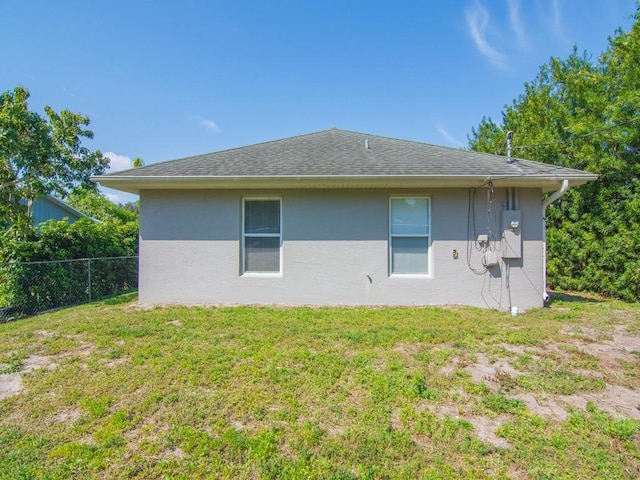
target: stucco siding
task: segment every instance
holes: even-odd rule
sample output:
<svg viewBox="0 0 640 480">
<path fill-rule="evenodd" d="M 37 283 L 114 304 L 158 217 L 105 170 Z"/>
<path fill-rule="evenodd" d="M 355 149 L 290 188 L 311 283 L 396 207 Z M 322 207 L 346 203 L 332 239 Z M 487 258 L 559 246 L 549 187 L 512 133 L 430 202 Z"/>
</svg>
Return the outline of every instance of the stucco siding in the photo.
<svg viewBox="0 0 640 480">
<path fill-rule="evenodd" d="M 509 291 L 506 287 L 506 264 L 502 261 L 489 272 L 478 276 L 468 268 L 482 269 L 481 254 L 468 240 L 469 194 L 468 189 L 432 189 L 427 191 L 367 190 L 317 190 L 249 191 L 227 190 L 169 190 L 141 192 L 140 259 L 140 301 L 144 303 L 177 303 L 323 305 L 399 305 L 462 304 L 505 309 L 509 304 Z M 389 275 L 389 197 L 397 195 L 418 195 L 431 197 L 431 274 L 427 277 L 404 277 Z M 259 277 L 241 274 L 242 197 L 280 197 L 282 201 L 282 271 L 280 276 Z M 542 305 L 542 238 L 540 189 L 519 189 L 519 202 L 522 218 L 522 259 L 510 260 L 510 284 L 511 304 L 523 309 Z M 500 236 L 500 213 L 506 200 L 506 191 L 497 189 L 489 221 L 486 193 L 482 189 L 475 201 L 475 214 L 478 233 L 492 232 L 497 240 Z M 500 249 L 500 240 L 492 242 L 492 248 Z"/>
</svg>

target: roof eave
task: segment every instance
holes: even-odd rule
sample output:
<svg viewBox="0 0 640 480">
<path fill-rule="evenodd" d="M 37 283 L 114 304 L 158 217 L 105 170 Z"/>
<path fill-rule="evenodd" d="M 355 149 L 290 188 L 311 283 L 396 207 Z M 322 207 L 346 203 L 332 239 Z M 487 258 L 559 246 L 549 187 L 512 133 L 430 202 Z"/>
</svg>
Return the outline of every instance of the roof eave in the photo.
<svg viewBox="0 0 640 480">
<path fill-rule="evenodd" d="M 541 175 L 505 176 L 477 175 L 457 176 L 438 175 L 390 176 L 386 175 L 374 176 L 227 176 L 120 176 L 112 174 L 106 176 L 96 176 L 91 179 L 103 186 L 139 195 L 141 190 L 182 189 L 249 189 L 338 188 L 458 188 L 479 187 L 491 181 L 496 187 L 527 187 L 542 188 L 544 192 L 556 190 L 564 180 L 568 180 L 570 188 L 598 179 L 596 174 L 554 175 L 545 174 Z"/>
</svg>

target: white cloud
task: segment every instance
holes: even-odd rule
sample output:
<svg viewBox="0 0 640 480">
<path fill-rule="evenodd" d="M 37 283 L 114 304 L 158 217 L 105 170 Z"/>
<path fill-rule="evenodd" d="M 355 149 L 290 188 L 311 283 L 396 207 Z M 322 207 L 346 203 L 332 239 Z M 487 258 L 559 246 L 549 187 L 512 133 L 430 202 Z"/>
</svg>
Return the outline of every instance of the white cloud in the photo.
<svg viewBox="0 0 640 480">
<path fill-rule="evenodd" d="M 132 161 L 130 157 L 123 155 L 119 155 L 113 152 L 107 152 L 103 155 L 109 159 L 110 163 L 105 173 L 111 173 L 132 168 L 131 163 Z M 116 204 L 124 204 L 128 202 L 132 202 L 138 199 L 137 195 L 127 193 L 112 189 L 107 188 L 100 185 L 99 189 L 110 201 Z"/>
<path fill-rule="evenodd" d="M 116 193 L 105 193 L 106 198 L 113 203 L 115 203 L 117 204 L 121 202 L 121 195 L 120 195 Z"/>
<path fill-rule="evenodd" d="M 559 37 L 564 37 L 564 29 L 562 23 L 561 13 L 559 0 L 552 0 L 552 25 L 555 32 Z"/>
<path fill-rule="evenodd" d="M 118 171 L 132 168 L 132 160 L 129 156 L 119 155 L 113 152 L 107 152 L 103 154 L 110 160 L 108 169 L 106 170 L 110 173 Z"/>
<path fill-rule="evenodd" d="M 490 19 L 490 15 L 486 8 L 477 1 L 475 1 L 473 6 L 466 7 L 465 15 L 470 34 L 477 48 L 491 63 L 500 68 L 506 68 L 506 63 L 503 55 L 490 45 L 486 37 L 486 32 Z"/>
<path fill-rule="evenodd" d="M 100 190 L 105 196 L 108 200 L 115 204 L 124 204 L 137 201 L 140 197 L 138 195 L 127 193 L 104 187 L 101 187 Z"/>
<path fill-rule="evenodd" d="M 439 133 L 450 143 L 458 147 L 464 147 L 465 145 L 457 139 L 450 134 L 446 129 L 438 125 L 437 129 L 438 133 Z"/>
<path fill-rule="evenodd" d="M 64 93 L 68 95 L 73 98 L 78 98 L 78 96 L 72 92 L 70 91 L 65 87 L 61 87 Z"/>
<path fill-rule="evenodd" d="M 520 19 L 520 10 L 521 0 L 507 0 L 509 13 L 510 26 L 516 37 L 519 46 L 525 49 L 529 47 L 529 41 L 523 26 Z"/>
<path fill-rule="evenodd" d="M 212 130 L 213 132 L 218 133 L 221 131 L 217 124 L 212 120 L 210 119 L 202 118 L 199 123 L 206 128 Z"/>
</svg>

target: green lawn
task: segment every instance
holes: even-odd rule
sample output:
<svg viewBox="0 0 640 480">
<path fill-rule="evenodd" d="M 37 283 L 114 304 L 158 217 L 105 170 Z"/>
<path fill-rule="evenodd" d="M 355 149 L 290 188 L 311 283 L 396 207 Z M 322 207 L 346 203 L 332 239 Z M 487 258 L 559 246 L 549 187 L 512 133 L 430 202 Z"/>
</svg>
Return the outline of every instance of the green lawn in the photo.
<svg viewBox="0 0 640 480">
<path fill-rule="evenodd" d="M 558 295 L 550 307 L 512 317 L 505 313 L 468 308 L 253 308 L 137 308 L 134 296 L 127 296 L 0 325 L 0 478 L 319 478 L 342 479 L 387 478 L 549 478 L 639 478 L 640 467 L 640 305 Z"/>
</svg>

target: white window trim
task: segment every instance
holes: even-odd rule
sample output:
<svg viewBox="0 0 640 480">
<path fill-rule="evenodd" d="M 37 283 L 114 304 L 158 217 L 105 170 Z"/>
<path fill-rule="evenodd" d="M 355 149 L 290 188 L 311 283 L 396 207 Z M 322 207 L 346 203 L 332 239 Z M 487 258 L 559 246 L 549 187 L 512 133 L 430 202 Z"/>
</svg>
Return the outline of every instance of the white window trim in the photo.
<svg viewBox="0 0 640 480">
<path fill-rule="evenodd" d="M 283 206 L 282 197 L 263 196 L 257 197 L 242 197 L 242 220 L 241 256 L 241 276 L 246 277 L 281 278 L 283 275 L 283 222 Z M 266 237 L 279 238 L 279 272 L 247 272 L 245 268 L 245 238 L 250 238 L 253 237 Z M 280 234 L 271 233 L 258 234 L 252 233 L 245 233 L 245 207 L 246 201 L 269 201 L 278 200 L 280 205 L 279 214 Z"/>
<path fill-rule="evenodd" d="M 433 278 L 432 230 L 431 201 L 431 195 L 395 195 L 389 197 L 388 208 L 388 270 L 390 278 L 414 279 L 428 279 Z M 391 222 L 392 220 L 392 201 L 402 199 L 424 199 L 428 200 L 429 233 L 427 235 L 405 234 L 392 234 Z M 417 238 L 428 238 L 427 247 L 427 253 L 428 269 L 427 273 L 399 273 L 393 272 L 392 257 L 393 253 L 392 246 L 392 240 L 394 237 Z"/>
</svg>

